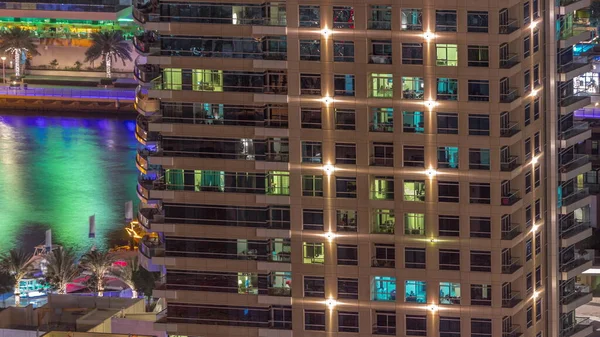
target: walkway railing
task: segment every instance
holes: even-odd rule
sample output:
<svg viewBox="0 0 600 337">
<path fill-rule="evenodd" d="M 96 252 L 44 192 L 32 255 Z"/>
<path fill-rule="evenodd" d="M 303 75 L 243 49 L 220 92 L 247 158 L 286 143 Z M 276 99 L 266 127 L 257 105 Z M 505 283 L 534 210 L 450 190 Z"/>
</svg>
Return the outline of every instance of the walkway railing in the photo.
<svg viewBox="0 0 600 337">
<path fill-rule="evenodd" d="M 92 89 L 82 89 L 60 88 L 30 88 L 26 89 L 22 88 L 17 89 L 6 87 L 0 87 L 0 95 L 15 96 L 28 96 L 44 98 L 47 97 L 75 98 L 105 99 L 110 100 L 128 100 L 133 101 L 135 98 L 135 91 L 133 90 Z"/>
</svg>

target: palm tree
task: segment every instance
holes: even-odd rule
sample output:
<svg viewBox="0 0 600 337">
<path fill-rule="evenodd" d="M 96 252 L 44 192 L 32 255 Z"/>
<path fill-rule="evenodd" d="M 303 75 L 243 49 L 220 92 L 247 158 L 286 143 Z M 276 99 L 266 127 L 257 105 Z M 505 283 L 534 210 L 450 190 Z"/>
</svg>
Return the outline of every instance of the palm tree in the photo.
<svg viewBox="0 0 600 337">
<path fill-rule="evenodd" d="M 7 30 L 0 32 L 0 48 L 4 53 L 13 54 L 14 58 L 14 62 L 15 76 L 21 76 L 21 55 L 27 52 L 34 56 L 40 54 L 37 50 L 37 45 L 34 43 L 29 31 L 24 30 L 18 27 L 14 27 Z"/>
<path fill-rule="evenodd" d="M 114 275 L 129 287 L 132 291 L 132 298 L 138 298 L 138 285 L 136 281 L 136 275 L 139 271 L 139 264 L 137 256 L 129 260 L 128 260 L 126 265 L 115 270 L 114 271 Z"/>
<path fill-rule="evenodd" d="M 46 283 L 49 285 L 60 294 L 65 294 L 67 285 L 71 281 L 80 274 L 80 270 L 77 264 L 77 257 L 72 249 L 65 249 L 62 247 L 52 250 L 46 257 Z"/>
<path fill-rule="evenodd" d="M 0 266 L 4 272 L 6 272 L 14 278 L 14 286 L 15 304 L 17 307 L 20 303 L 20 293 L 19 286 L 20 282 L 31 270 L 32 265 L 31 254 L 28 254 L 20 250 L 12 249 L 7 253 L 3 255 L 0 261 Z"/>
<path fill-rule="evenodd" d="M 104 279 L 109 273 L 111 269 L 113 263 L 117 260 L 114 254 L 107 251 L 90 250 L 90 251 L 84 254 L 81 259 L 81 263 L 83 267 L 92 273 L 93 282 L 92 282 L 97 290 L 99 298 L 103 296 L 104 284 Z"/>
<path fill-rule="evenodd" d="M 86 58 L 85 58 L 84 62 L 92 62 L 98 59 L 102 58 L 105 63 L 106 71 L 106 77 L 111 79 L 111 67 L 112 63 L 121 60 L 125 67 L 125 60 L 132 61 L 131 53 L 132 49 L 130 45 L 124 39 L 120 31 L 115 31 L 113 32 L 100 32 L 92 33 L 91 36 L 92 44 L 85 53 Z"/>
</svg>

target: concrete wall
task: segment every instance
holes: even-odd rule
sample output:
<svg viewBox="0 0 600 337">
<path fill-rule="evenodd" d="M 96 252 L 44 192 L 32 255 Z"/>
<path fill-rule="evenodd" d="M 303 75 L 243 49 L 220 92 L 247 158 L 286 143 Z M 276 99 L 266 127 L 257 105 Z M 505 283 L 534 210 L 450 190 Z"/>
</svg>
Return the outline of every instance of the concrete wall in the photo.
<svg viewBox="0 0 600 337">
<path fill-rule="evenodd" d="M 148 314 L 153 319 L 149 320 L 143 320 L 139 317 L 134 317 L 138 315 L 127 315 L 126 318 L 114 318 L 111 320 L 112 326 L 112 333 L 120 333 L 125 334 L 129 333 L 139 335 L 152 335 L 158 337 L 166 337 L 166 331 L 154 331 L 154 322 L 157 314 L 152 314 Z"/>
<path fill-rule="evenodd" d="M 37 337 L 42 335 L 46 332 L 40 330 L 39 335 L 38 335 L 37 331 L 20 330 L 8 329 L 0 329 L 0 337 Z"/>
<path fill-rule="evenodd" d="M 76 61 L 83 63 L 85 58 L 85 53 L 87 47 L 52 45 L 39 45 L 38 52 L 42 55 L 34 56 L 31 60 L 31 66 L 47 65 L 55 59 L 58 61 L 58 68 L 63 69 L 66 67 L 73 67 Z M 130 41 L 132 61 L 126 61 L 125 67 L 122 62 L 113 63 L 113 71 L 119 71 L 132 72 L 135 60 L 138 55 Z M 89 63 L 84 63 L 82 67 L 83 68 L 91 66 Z M 99 66 L 101 61 L 97 61 L 94 65 Z M 9 65 L 10 57 L 7 61 L 7 66 Z"/>
</svg>

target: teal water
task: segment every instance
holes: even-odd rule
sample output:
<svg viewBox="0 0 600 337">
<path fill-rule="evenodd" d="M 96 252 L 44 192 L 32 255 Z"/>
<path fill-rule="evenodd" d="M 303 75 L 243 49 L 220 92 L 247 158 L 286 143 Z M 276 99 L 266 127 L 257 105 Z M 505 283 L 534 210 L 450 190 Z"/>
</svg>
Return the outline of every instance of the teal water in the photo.
<svg viewBox="0 0 600 337">
<path fill-rule="evenodd" d="M 113 118 L 82 118 L 3 115 L 0 119 L 0 252 L 16 247 L 32 252 L 34 246 L 43 243 L 46 229 L 52 229 L 53 242 L 82 251 L 94 245 L 99 248 L 109 248 L 117 244 L 126 244 L 127 236 L 124 229 L 124 203 L 132 199 L 137 206 L 135 154 L 137 145 L 134 135 L 135 121 Z M 89 216 L 96 214 L 96 238 L 89 239 Z"/>
</svg>

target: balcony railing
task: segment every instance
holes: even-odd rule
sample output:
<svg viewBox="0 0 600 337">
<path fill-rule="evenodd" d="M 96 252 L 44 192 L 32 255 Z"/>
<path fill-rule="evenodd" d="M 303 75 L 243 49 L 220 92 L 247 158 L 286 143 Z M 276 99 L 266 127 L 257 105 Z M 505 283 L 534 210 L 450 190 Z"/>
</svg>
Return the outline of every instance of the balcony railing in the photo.
<svg viewBox="0 0 600 337">
<path fill-rule="evenodd" d="M 396 327 L 394 326 L 379 326 L 376 324 L 374 324 L 372 330 L 373 334 L 378 335 L 396 335 Z"/>
<path fill-rule="evenodd" d="M 501 200 L 501 204 L 504 206 L 511 206 L 513 205 L 521 199 L 520 194 L 519 196 L 519 191 L 510 191 L 510 193 L 506 195 L 502 195 Z"/>
<path fill-rule="evenodd" d="M 160 100 L 148 97 L 148 91 L 140 85 L 136 88 L 134 105 L 138 112 L 145 114 L 151 114 L 155 113 L 160 112 Z"/>
<path fill-rule="evenodd" d="M 372 20 L 368 20 L 368 29 L 377 30 L 391 30 L 391 25 L 392 25 L 391 21 L 384 21 Z"/>
<path fill-rule="evenodd" d="M 506 93 L 501 93 L 500 96 L 500 103 L 510 103 L 514 101 L 518 98 L 519 98 L 518 90 L 516 88 L 512 88 Z"/>
<path fill-rule="evenodd" d="M 510 122 L 507 126 L 501 127 L 500 132 L 500 136 L 503 137 L 510 137 L 520 132 L 519 126 L 517 122 Z"/>
<path fill-rule="evenodd" d="M 503 264 L 502 267 L 502 274 L 512 274 L 521 268 L 522 266 L 519 258 L 512 258 L 509 264 Z"/>
<path fill-rule="evenodd" d="M 573 57 L 571 61 L 567 63 L 558 66 L 558 73 L 566 73 L 584 66 L 588 64 L 589 62 L 587 57 L 583 57 L 579 56 L 581 57 Z"/>
<path fill-rule="evenodd" d="M 508 160 L 506 161 L 501 162 L 501 171 L 506 172 L 510 172 L 517 168 L 521 165 L 518 161 L 518 156 L 509 156 Z"/>
<path fill-rule="evenodd" d="M 519 29 L 519 25 L 517 20 L 515 19 L 510 19 L 509 18 L 508 23 L 499 25 L 499 34 L 510 34 L 515 31 Z"/>
<path fill-rule="evenodd" d="M 561 206 L 567 206 L 572 204 L 583 199 L 588 196 L 590 195 L 589 190 L 587 187 L 582 189 L 577 190 L 566 196 L 562 198 Z"/>
<path fill-rule="evenodd" d="M 518 235 L 522 233 L 520 226 L 517 224 L 511 224 L 511 229 L 507 230 L 503 230 L 501 233 L 501 239 L 504 240 L 511 240 L 518 236 Z"/>
<path fill-rule="evenodd" d="M 589 97 L 588 93 L 584 91 L 580 91 L 569 96 L 562 98 L 559 99 L 559 105 L 562 107 L 566 107 L 576 103 Z"/>
<path fill-rule="evenodd" d="M 372 267 L 385 268 L 395 268 L 395 259 L 389 259 L 377 258 L 373 258 L 372 261 Z"/>
<path fill-rule="evenodd" d="M 134 6 L 132 12 L 135 19 L 142 23 L 153 22 L 166 22 L 189 23 L 227 24 L 236 25 L 269 26 L 281 26 L 283 27 L 287 25 L 285 7 L 279 8 L 279 15 L 272 17 L 250 17 L 250 18 L 241 16 L 237 17 L 221 17 L 211 16 L 207 17 L 197 16 L 187 16 L 181 15 L 173 16 L 161 15 L 148 8 L 141 8 L 138 6 Z"/>
<path fill-rule="evenodd" d="M 588 130 L 590 126 L 588 122 L 583 122 L 577 121 L 579 122 L 574 122 L 573 125 L 566 130 L 560 132 L 559 137 L 560 140 L 565 140 L 571 138 L 584 132 Z"/>
<path fill-rule="evenodd" d="M 53 3 L 47 0 L 45 1 L 39 0 L 41 1 L 36 1 L 26 2 L 28 1 L 18 2 L 8 1 L 0 2 L 0 9 L 7 10 L 22 10 L 49 11 L 72 12 L 102 12 L 117 13 L 117 12 L 127 8 L 128 6 L 116 4 L 111 4 L 85 3 L 85 1 L 61 1 L 61 3 Z M 73 2 L 75 3 L 68 3 Z"/>
<path fill-rule="evenodd" d="M 156 257 L 161 257 L 165 256 L 165 252 L 164 243 L 160 242 L 158 238 L 155 240 L 151 240 L 145 237 L 140 241 L 139 249 L 141 253 L 145 256 L 149 258 Z"/>
<path fill-rule="evenodd" d="M 394 159 L 389 157 L 379 157 L 371 156 L 370 158 L 370 162 L 372 166 L 380 166 L 391 167 L 395 164 L 393 163 Z"/>
<path fill-rule="evenodd" d="M 508 58 L 500 60 L 500 68 L 503 69 L 509 69 L 519 63 L 519 61 L 518 54 L 510 54 L 509 53 Z"/>
<path fill-rule="evenodd" d="M 591 254 L 586 254 L 588 255 L 579 255 L 574 257 L 569 261 L 565 262 L 559 261 L 560 267 L 559 265 L 559 270 L 562 272 L 568 272 L 590 261 L 591 257 L 586 256 Z"/>
<path fill-rule="evenodd" d="M 590 227 L 590 222 L 585 222 L 572 219 L 566 221 L 561 221 L 560 226 L 560 232 L 559 234 L 561 239 L 565 238 L 565 239 L 573 236 L 586 230 Z"/>
<path fill-rule="evenodd" d="M 561 295 L 561 300 L 560 300 L 563 305 L 571 303 L 580 298 L 587 296 L 590 292 L 589 286 L 580 286 L 576 285 L 575 289 L 573 292 L 563 295 Z"/>
<path fill-rule="evenodd" d="M 565 327 L 562 327 L 560 335 L 562 337 L 568 337 L 573 335 L 585 329 L 591 325 L 592 324 L 592 320 L 588 317 L 576 317 L 575 320 L 572 325 L 569 325 Z"/>
<path fill-rule="evenodd" d="M 572 170 L 582 166 L 590 162 L 590 158 L 588 155 L 582 154 L 575 154 L 569 161 L 559 166 L 559 170 L 561 173 L 568 172 Z"/>
<path fill-rule="evenodd" d="M 279 84 L 274 83 L 259 85 L 233 85 L 225 84 L 221 78 L 216 84 L 206 83 L 187 84 L 171 83 L 163 83 L 162 76 L 161 76 L 152 80 L 152 89 L 159 90 L 189 91 L 204 92 L 236 92 L 253 93 L 276 94 L 287 94 L 288 89 L 286 84 Z M 281 81 L 285 83 L 285 75 Z M 238 77 L 241 75 L 233 75 Z"/>
<path fill-rule="evenodd" d="M 374 64 L 392 64 L 392 55 L 375 55 L 371 54 L 370 56 L 369 54 L 369 63 Z"/>
<path fill-rule="evenodd" d="M 503 337 L 518 337 L 522 335 L 521 329 L 519 325 L 511 325 L 508 331 L 503 331 L 502 336 Z"/>
<path fill-rule="evenodd" d="M 505 308 L 512 308 L 522 301 L 521 297 L 520 292 L 511 292 L 509 297 L 502 298 L 502 307 Z"/>
<path fill-rule="evenodd" d="M 155 50 L 159 50 L 160 46 L 160 36 L 152 31 L 149 31 L 137 36 L 134 36 L 133 41 L 134 46 L 139 52 L 143 54 L 147 54 Z"/>
</svg>

